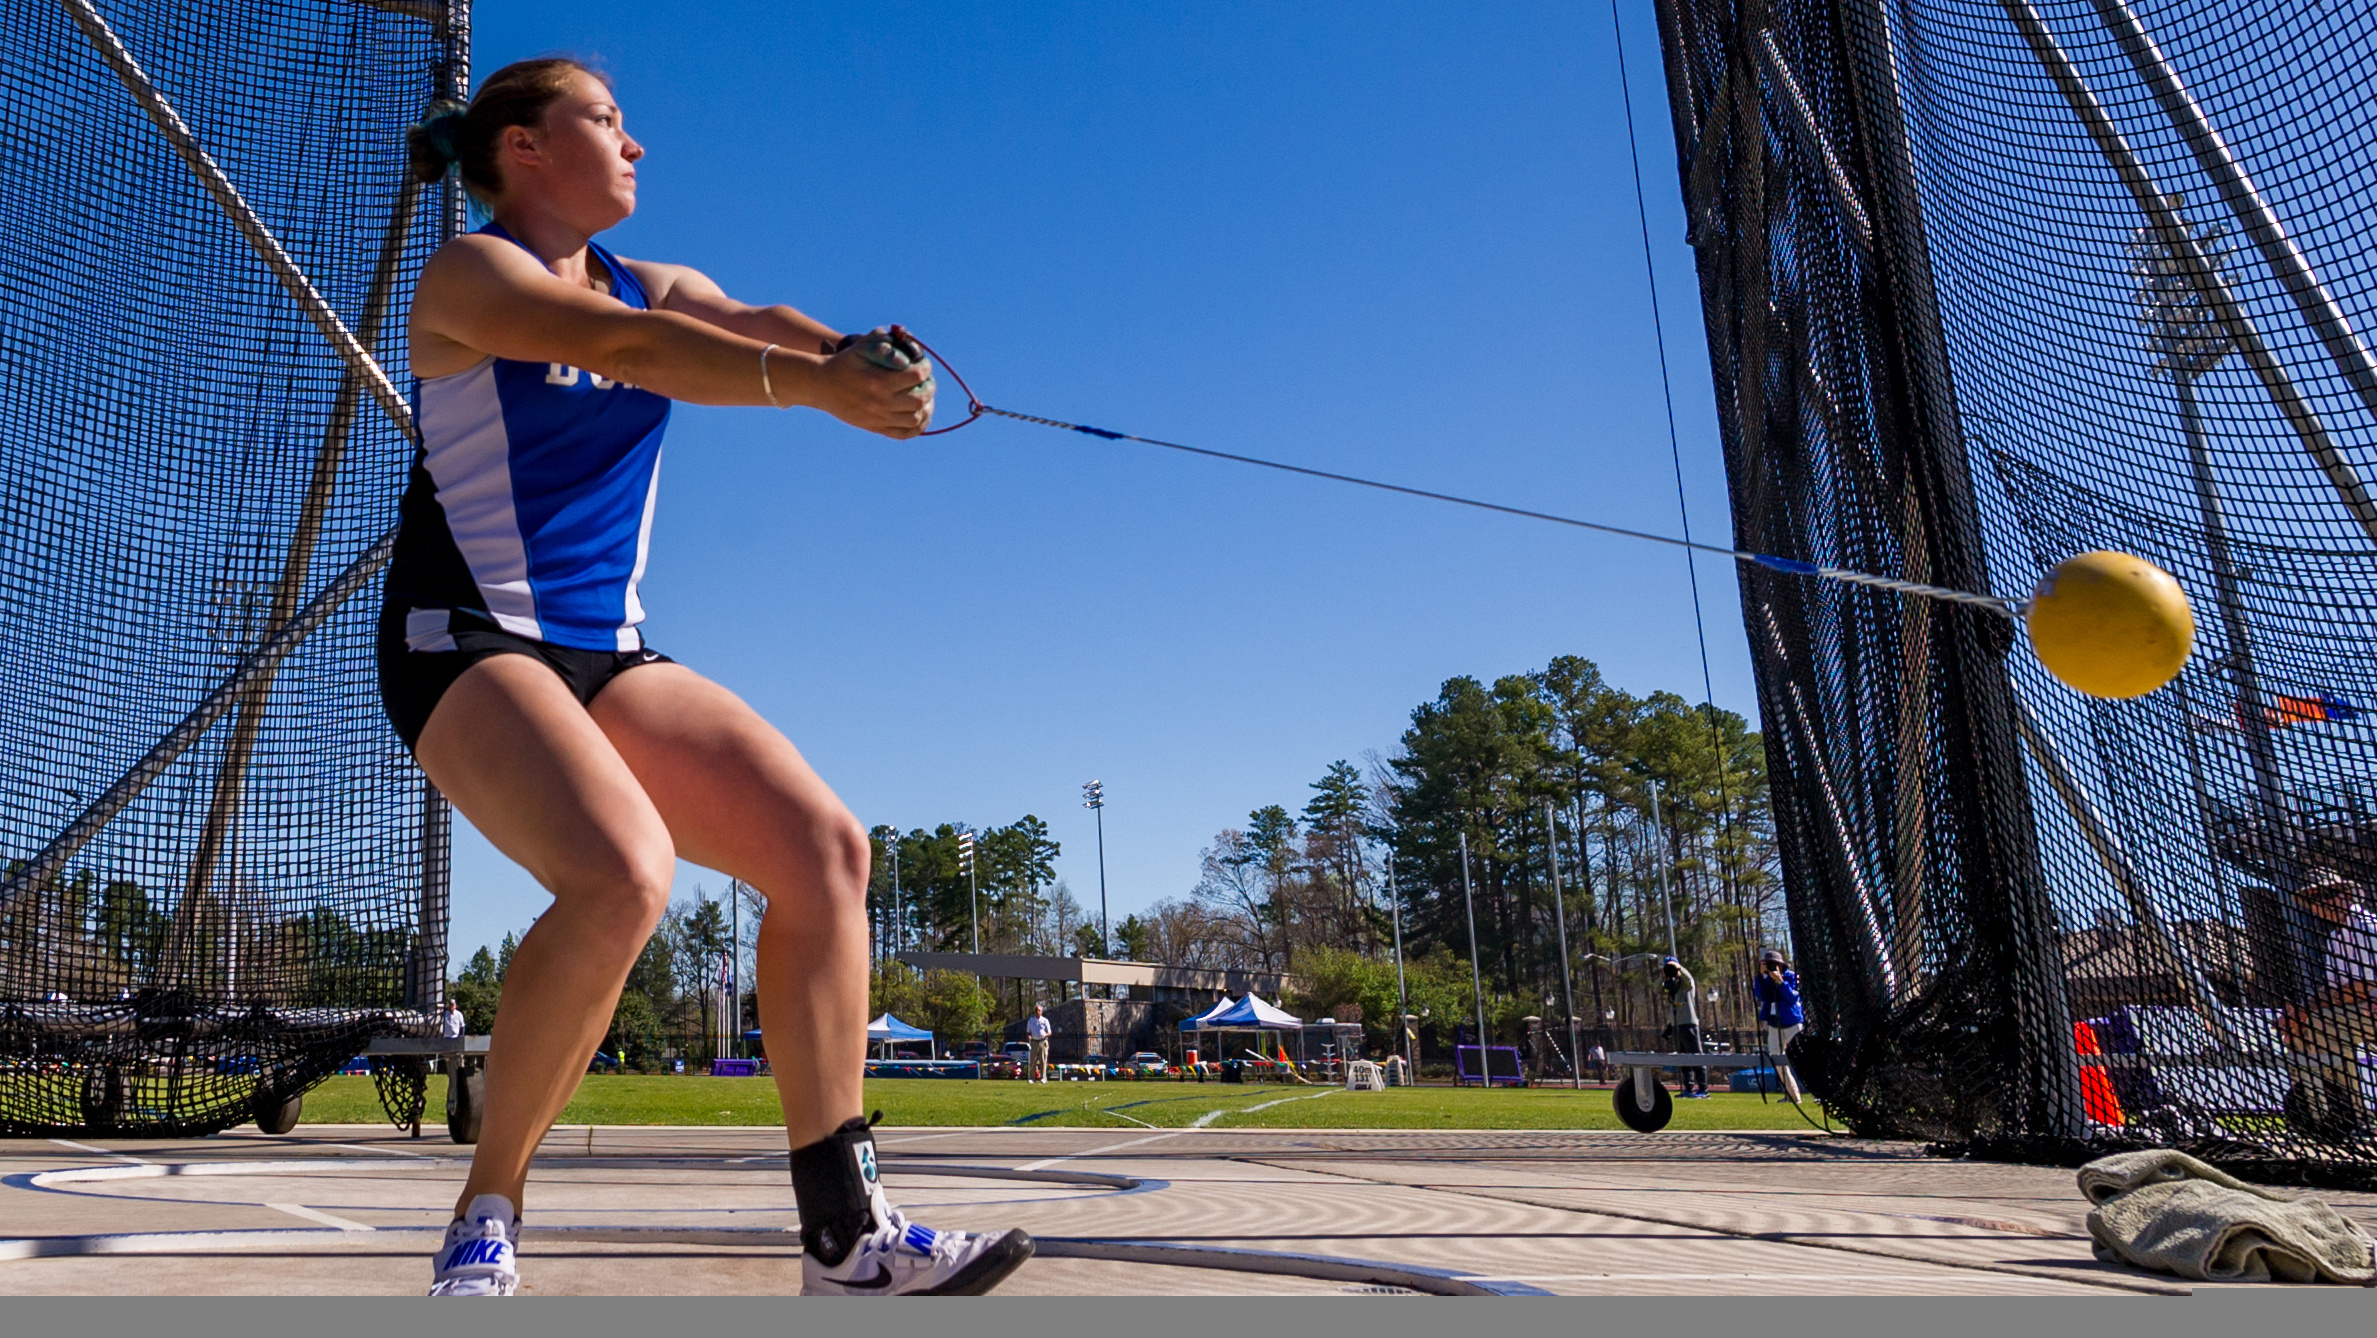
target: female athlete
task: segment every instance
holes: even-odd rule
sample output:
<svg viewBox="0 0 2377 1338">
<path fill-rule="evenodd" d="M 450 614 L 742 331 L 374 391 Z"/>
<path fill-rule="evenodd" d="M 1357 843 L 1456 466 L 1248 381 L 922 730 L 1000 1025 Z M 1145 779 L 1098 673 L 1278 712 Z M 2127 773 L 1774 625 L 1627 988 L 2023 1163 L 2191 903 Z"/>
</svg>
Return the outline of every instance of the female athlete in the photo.
<svg viewBox="0 0 2377 1338">
<path fill-rule="evenodd" d="M 868 994 L 868 835 L 792 744 L 734 695 L 644 645 L 637 589 L 649 542 L 669 402 L 817 408 L 858 428 L 904 440 L 931 421 L 930 365 L 891 353 L 887 335 L 843 336 L 789 306 L 744 305 L 692 268 L 621 258 L 591 240 L 634 212 L 638 146 L 605 79 L 571 60 L 511 64 L 489 77 L 468 106 L 436 115 L 411 137 L 415 176 L 432 182 L 454 167 L 495 222 L 444 245 L 423 270 L 409 320 L 420 435 L 380 625 L 377 660 L 387 713 L 428 776 L 492 844 L 530 871 L 555 900 L 520 943 L 506 977 L 488 1056 L 482 1134 L 435 1272 L 432 1295 L 512 1294 L 520 1208 L 531 1155 L 589 1067 L 630 969 L 666 906 L 677 856 L 744 880 L 768 897 L 757 945 L 759 1015 L 784 1107 L 807 1293 L 974 1294 L 988 1290 L 1031 1255 L 1028 1235 L 936 1231 L 911 1223 L 885 1200 L 861 1100 Z"/>
</svg>

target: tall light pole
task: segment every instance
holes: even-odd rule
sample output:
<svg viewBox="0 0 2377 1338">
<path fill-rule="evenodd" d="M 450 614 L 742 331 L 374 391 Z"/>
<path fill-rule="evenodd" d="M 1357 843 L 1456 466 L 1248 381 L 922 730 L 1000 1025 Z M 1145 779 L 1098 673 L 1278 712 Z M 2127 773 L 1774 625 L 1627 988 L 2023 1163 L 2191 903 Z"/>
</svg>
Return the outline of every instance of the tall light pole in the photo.
<svg viewBox="0 0 2377 1338">
<path fill-rule="evenodd" d="M 1473 972 L 1473 1000 L 1475 1004 L 1478 1042 L 1481 1059 L 1481 1086 L 1490 1089 L 1490 1052 L 1487 1041 L 1478 950 L 1471 885 L 1468 848 L 1465 829 L 1460 835 L 1460 851 L 1465 905 Z M 1458 1069 L 1456 1045 L 1456 1074 Z"/>
<path fill-rule="evenodd" d="M 895 956 L 904 946 L 904 915 L 899 877 L 900 840 L 895 826 L 886 842 L 890 852 L 893 884 L 893 951 Z"/>
<path fill-rule="evenodd" d="M 1569 1061 L 1572 1072 L 1572 1088 L 1581 1088 L 1581 1064 L 1578 1058 L 1578 1029 L 1575 1017 L 1569 952 L 1565 929 L 1565 914 L 1559 876 L 1557 853 L 1557 829 L 1555 811 L 1551 800 L 1547 799 L 1545 804 L 1551 887 L 1555 898 L 1555 914 L 1562 968 L 1563 1002 L 1571 1041 Z"/>
<path fill-rule="evenodd" d="M 1417 1075 L 1416 1056 L 1410 1053 L 1411 1033 L 1400 921 L 1400 901 L 1394 885 L 1393 855 L 1391 849 L 1386 858 L 1386 872 L 1393 927 L 1395 958 L 1398 982 L 1397 1045 L 1405 1051 L 1410 1074 L 1416 1084 Z"/>
<path fill-rule="evenodd" d="M 959 835 L 960 865 L 969 885 L 969 907 L 972 951 L 975 956 L 980 956 L 978 899 L 975 872 L 975 838 L 970 828 L 960 828 Z"/>
<path fill-rule="evenodd" d="M 2151 226 L 2138 229 L 2129 248 L 2140 313 L 2149 349 L 2157 355 L 2151 371 L 2172 381 L 2228 653 L 2220 663 L 2232 688 L 2252 781 L 2259 846 L 2282 851 L 2279 835 L 2292 826 L 2245 613 L 2241 575 L 2235 562 L 2196 389 L 2197 380 L 2217 367 L 2235 348 L 2234 340 L 2176 253 L 2175 241 Z M 2195 245 L 2219 271 L 2230 254 L 2221 229 L 2190 226 Z M 2299 931 L 2287 933 L 2272 955 L 2288 963 L 2296 992 L 2304 990 L 2302 953 L 2293 946 Z M 2282 856 L 2272 876 L 2290 905 L 2297 880 Z M 2199 768 L 2191 767 L 2206 822 L 2211 818 Z M 2173 196 L 2171 213 L 2183 220 L 2183 200 Z M 2191 765 L 2195 761 L 2192 724 L 2188 734 Z"/>
<path fill-rule="evenodd" d="M 1106 879 L 1103 855 L 1102 811 L 1104 807 L 1102 781 L 1094 779 L 1083 785 L 1084 805 L 1096 815 L 1098 860 L 1101 904 L 1101 952 L 1113 951 L 1108 914 Z"/>
</svg>

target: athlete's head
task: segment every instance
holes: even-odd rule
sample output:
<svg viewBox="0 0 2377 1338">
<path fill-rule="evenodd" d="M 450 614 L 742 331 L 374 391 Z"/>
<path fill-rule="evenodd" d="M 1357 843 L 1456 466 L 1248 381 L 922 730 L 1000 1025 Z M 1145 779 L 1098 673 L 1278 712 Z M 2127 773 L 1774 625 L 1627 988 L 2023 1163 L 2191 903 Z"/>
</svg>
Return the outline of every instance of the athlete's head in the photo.
<svg viewBox="0 0 2377 1338">
<path fill-rule="evenodd" d="M 469 191 L 496 212 L 531 201 L 562 214 L 590 234 L 619 223 L 635 210 L 635 164 L 644 149 L 624 132 L 622 113 L 605 76 L 567 57 L 547 57 L 508 64 L 486 79 L 465 109 L 448 104 L 411 132 L 408 143 L 413 174 L 423 182 L 435 181 L 451 166 L 458 167 Z"/>
</svg>

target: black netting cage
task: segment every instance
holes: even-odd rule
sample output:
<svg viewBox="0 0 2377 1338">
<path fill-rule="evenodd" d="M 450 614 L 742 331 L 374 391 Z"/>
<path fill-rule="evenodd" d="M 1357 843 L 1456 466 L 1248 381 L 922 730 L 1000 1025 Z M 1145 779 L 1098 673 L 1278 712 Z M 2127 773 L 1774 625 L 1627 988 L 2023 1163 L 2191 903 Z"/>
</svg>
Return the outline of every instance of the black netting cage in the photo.
<svg viewBox="0 0 2377 1338">
<path fill-rule="evenodd" d="M 256 0 L 238 5 L 110 0 L 0 0 L 0 275 L 0 750 L 0 1131 L 194 1134 L 242 1122 L 303 1092 L 379 1036 L 427 1030 L 440 1007 L 445 960 L 445 814 L 380 714 L 370 656 L 377 580 L 411 451 L 402 324 L 414 274 L 461 217 L 455 186 L 408 183 L 404 131 L 467 78 L 467 6 L 442 0 Z"/>
<path fill-rule="evenodd" d="M 2377 844 L 2377 248 L 2377 5 L 2246 0 L 2215 6 L 2159 0 L 1659 0 L 1672 118 L 1715 373 L 1737 539 L 1742 548 L 2018 597 L 2060 559 L 2098 548 L 2136 553 L 2174 573 L 2194 604 L 2198 649 L 2177 682 L 2135 701 L 2092 701 L 2056 683 L 1995 615 L 1746 569 L 1744 590 L 1797 950 L 1813 1008 L 1803 1064 L 1860 1130 L 2058 1159 L 2131 1144 L 2178 1145 L 2269 1177 L 2364 1183 L 2377 1171 Z"/>
</svg>

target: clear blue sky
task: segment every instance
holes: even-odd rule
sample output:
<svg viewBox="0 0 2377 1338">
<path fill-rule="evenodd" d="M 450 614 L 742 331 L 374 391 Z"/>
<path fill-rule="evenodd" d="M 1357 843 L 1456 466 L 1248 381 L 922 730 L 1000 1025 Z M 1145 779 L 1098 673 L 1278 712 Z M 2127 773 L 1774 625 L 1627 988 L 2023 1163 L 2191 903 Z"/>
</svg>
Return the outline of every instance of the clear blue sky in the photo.
<svg viewBox="0 0 2377 1338">
<path fill-rule="evenodd" d="M 696 265 L 746 300 L 786 300 L 843 329 L 900 321 L 925 334 L 994 405 L 1672 533 L 1679 520 L 1607 8 L 1588 5 L 703 5 L 485 0 L 476 7 L 476 70 L 559 49 L 596 57 L 615 75 L 629 130 L 647 146 L 639 214 L 605 239 L 624 254 Z M 1099 877 L 1081 781 L 1107 782 L 1107 874 L 1115 915 L 1190 889 L 1201 844 L 1267 802 L 1299 806 L 1329 761 L 1392 750 L 1411 709 L 1454 674 L 1491 678 L 1580 653 L 1629 691 L 1701 692 L 1685 568 L 1676 551 L 994 420 L 924 443 L 891 444 L 811 414 L 679 407 L 671 429 L 645 597 L 652 643 L 738 691 L 789 734 L 867 824 L 1002 823 L 1037 812 L 1065 847 L 1058 872 L 1094 908 Z M 1694 532 L 1721 542 L 1729 533 L 1702 334 L 1649 4 L 1623 0 Z M 529 922 L 547 900 L 533 882 L 458 823 L 453 939 L 458 957 Z M 1732 570 L 1701 564 L 1717 701 L 1755 715 Z M 685 867 L 679 890 L 724 880 Z"/>
</svg>

